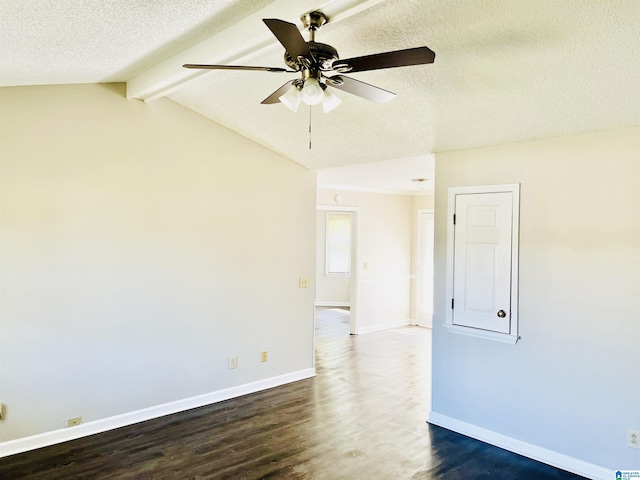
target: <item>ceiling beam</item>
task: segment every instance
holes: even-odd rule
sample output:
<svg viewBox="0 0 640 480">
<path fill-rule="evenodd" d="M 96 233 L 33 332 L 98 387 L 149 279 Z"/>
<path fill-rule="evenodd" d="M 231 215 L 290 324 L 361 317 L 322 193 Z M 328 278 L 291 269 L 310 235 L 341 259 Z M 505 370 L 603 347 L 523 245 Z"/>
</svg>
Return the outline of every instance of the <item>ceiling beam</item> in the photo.
<svg viewBox="0 0 640 480">
<path fill-rule="evenodd" d="M 267 28 L 262 29 L 258 28 L 263 18 L 279 18 L 299 25 L 299 16 L 312 10 L 321 10 L 330 18 L 332 23 L 340 21 L 384 1 L 385 0 L 277 0 L 266 7 L 213 36 L 191 47 L 127 81 L 126 96 L 147 102 L 168 95 L 190 81 L 206 73 L 207 70 L 184 69 L 182 65 L 188 63 L 230 64 L 278 43 L 276 39 Z"/>
</svg>

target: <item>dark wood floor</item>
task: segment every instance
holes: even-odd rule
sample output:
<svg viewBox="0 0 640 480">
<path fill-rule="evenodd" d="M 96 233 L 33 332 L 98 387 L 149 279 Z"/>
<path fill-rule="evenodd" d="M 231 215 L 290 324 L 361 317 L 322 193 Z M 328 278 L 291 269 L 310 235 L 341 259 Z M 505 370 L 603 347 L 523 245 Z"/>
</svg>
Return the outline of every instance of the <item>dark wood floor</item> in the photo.
<svg viewBox="0 0 640 480">
<path fill-rule="evenodd" d="M 27 453 L 0 459 L 0 479 L 205 479 L 309 478 L 314 479 L 432 479 L 540 480 L 581 478 L 427 423 L 429 388 L 430 331 L 417 327 L 406 327 L 354 337 L 348 335 L 348 317 L 336 315 L 333 310 L 321 310 L 317 316 L 317 377 L 231 400 Z"/>
</svg>

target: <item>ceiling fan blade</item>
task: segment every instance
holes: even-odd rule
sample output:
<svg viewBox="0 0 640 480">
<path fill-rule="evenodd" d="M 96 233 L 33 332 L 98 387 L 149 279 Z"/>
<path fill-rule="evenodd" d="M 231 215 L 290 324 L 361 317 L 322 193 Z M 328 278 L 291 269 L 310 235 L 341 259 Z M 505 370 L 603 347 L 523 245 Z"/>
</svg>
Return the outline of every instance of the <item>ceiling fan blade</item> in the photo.
<svg viewBox="0 0 640 480">
<path fill-rule="evenodd" d="M 293 70 L 288 70 L 283 68 L 275 67 L 244 66 L 230 65 L 221 65 L 199 64 L 184 64 L 183 66 L 184 68 L 197 69 L 226 70 L 245 70 L 256 71 L 279 72 L 284 72 L 297 73 Z"/>
<path fill-rule="evenodd" d="M 314 59 L 306 42 L 302 36 L 296 25 L 279 19 L 263 19 L 263 21 L 283 46 L 288 53 L 295 59 L 301 56 L 310 59 Z"/>
<path fill-rule="evenodd" d="M 379 69 L 426 64 L 433 63 L 435 58 L 435 53 L 427 47 L 417 47 L 415 48 L 407 49 L 345 59 L 341 59 L 333 62 L 332 68 L 337 71 L 342 72 L 356 72 Z"/>
<path fill-rule="evenodd" d="M 296 80 L 292 80 L 287 82 L 269 96 L 262 101 L 261 104 L 272 104 L 280 102 L 279 97 L 283 95 L 291 88 L 293 83 Z"/>
<path fill-rule="evenodd" d="M 327 85 L 346 92 L 366 99 L 376 103 L 383 103 L 392 100 L 396 95 L 396 94 L 363 82 L 341 75 L 330 77 L 326 77 L 326 83 Z"/>
</svg>

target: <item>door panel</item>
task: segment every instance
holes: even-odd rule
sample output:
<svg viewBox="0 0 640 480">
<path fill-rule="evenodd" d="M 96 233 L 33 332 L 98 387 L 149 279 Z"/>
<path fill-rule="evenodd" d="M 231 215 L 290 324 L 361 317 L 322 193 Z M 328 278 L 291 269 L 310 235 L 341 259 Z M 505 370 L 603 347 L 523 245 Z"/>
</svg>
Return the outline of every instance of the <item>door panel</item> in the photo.
<svg viewBox="0 0 640 480">
<path fill-rule="evenodd" d="M 460 194 L 455 196 L 455 212 L 453 296 L 453 324 L 504 333 L 510 333 L 511 285 L 512 200 L 513 195 L 509 192 L 492 193 Z M 504 312 L 504 316 L 499 315 L 500 310 Z"/>
<path fill-rule="evenodd" d="M 492 314 L 495 307 L 494 303 L 495 277 L 494 267 L 496 263 L 496 247 L 493 245 L 479 244 L 467 244 L 467 253 L 465 275 L 466 279 L 466 283 L 463 288 L 466 294 L 464 298 L 467 312 L 475 314 Z M 482 274 L 476 274 L 477 271 Z"/>
</svg>

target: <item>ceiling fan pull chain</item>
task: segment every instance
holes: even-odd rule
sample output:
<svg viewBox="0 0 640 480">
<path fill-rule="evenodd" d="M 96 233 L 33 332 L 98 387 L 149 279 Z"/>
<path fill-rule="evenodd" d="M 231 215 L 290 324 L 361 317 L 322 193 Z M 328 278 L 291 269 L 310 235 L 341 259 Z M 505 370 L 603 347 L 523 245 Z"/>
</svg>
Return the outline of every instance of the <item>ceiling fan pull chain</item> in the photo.
<svg viewBox="0 0 640 480">
<path fill-rule="evenodd" d="M 309 130 L 308 128 L 309 134 L 309 150 L 311 150 L 312 146 L 312 140 L 311 135 L 312 131 L 311 122 L 312 106 L 310 104 L 309 107 Z"/>
</svg>

